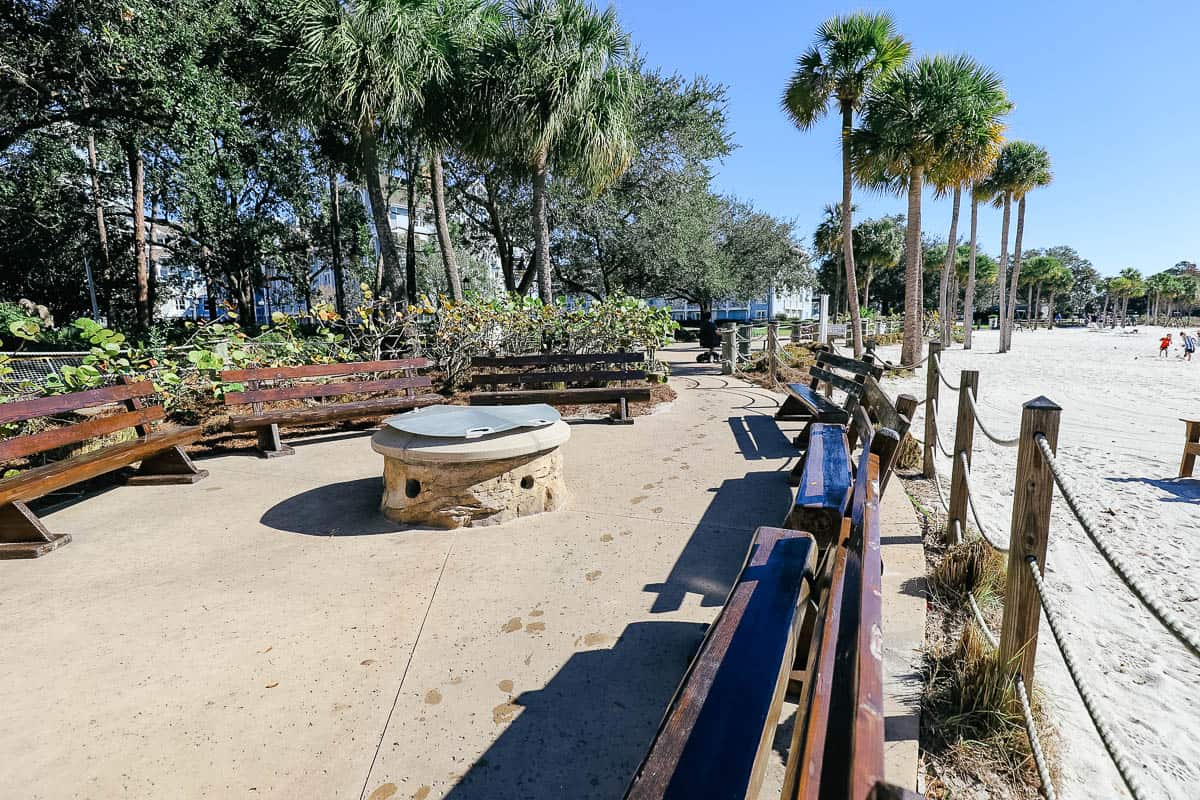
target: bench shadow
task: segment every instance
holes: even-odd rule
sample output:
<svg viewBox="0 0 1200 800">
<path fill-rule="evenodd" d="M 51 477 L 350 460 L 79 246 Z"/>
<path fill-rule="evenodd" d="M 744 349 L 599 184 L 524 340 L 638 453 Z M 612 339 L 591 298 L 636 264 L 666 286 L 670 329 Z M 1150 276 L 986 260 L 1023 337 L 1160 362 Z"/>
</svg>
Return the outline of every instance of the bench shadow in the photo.
<svg viewBox="0 0 1200 800">
<path fill-rule="evenodd" d="M 1172 503 L 1200 503 L 1200 479 L 1185 478 L 1163 479 L 1158 479 L 1135 477 L 1111 477 L 1106 479 L 1114 483 L 1124 483 L 1128 484 L 1139 483 L 1153 487 L 1170 496 L 1165 498 L 1161 498 L 1159 502 Z"/>
<path fill-rule="evenodd" d="M 750 415 L 728 418 L 728 424 L 741 454 L 747 460 L 785 459 L 795 457 L 798 453 L 791 441 L 780 429 L 773 417 L 757 414 Z"/>
<path fill-rule="evenodd" d="M 286 499 L 267 510 L 260 519 L 261 524 L 280 531 L 316 536 L 352 536 L 394 533 L 401 530 L 401 526 L 391 522 L 378 511 L 382 489 L 382 480 L 377 476 L 318 487 Z"/>
<path fill-rule="evenodd" d="M 671 621 L 648 621 L 629 624 L 611 648 L 575 652 L 542 689 L 522 692 L 510 701 L 517 716 L 445 797 L 449 800 L 548 800 L 621 797 L 651 743 L 677 685 L 703 639 L 705 624 Z"/>
<path fill-rule="evenodd" d="M 699 595 L 703 607 L 717 607 L 724 604 L 731 586 L 742 566 L 757 527 L 782 525 L 792 501 L 792 492 L 784 472 L 750 472 L 741 478 L 725 480 L 714 492 L 713 498 L 666 579 L 661 583 L 645 585 L 644 591 L 657 594 L 650 613 L 659 614 L 679 610 L 688 594 Z"/>
</svg>

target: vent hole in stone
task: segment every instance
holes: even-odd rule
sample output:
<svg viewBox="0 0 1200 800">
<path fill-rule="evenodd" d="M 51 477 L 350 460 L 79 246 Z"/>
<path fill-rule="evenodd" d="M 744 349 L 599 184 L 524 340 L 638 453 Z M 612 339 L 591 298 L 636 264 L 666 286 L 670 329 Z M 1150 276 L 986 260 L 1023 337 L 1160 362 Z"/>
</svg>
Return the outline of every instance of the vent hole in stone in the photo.
<svg viewBox="0 0 1200 800">
<path fill-rule="evenodd" d="M 421 484 L 419 480 L 413 479 L 407 479 L 405 485 L 405 490 L 406 496 L 410 499 L 415 499 L 421 492 Z"/>
<path fill-rule="evenodd" d="M 526 476 L 522 478 L 520 484 L 522 489 L 529 490 L 534 487 L 534 478 L 531 476 Z"/>
</svg>

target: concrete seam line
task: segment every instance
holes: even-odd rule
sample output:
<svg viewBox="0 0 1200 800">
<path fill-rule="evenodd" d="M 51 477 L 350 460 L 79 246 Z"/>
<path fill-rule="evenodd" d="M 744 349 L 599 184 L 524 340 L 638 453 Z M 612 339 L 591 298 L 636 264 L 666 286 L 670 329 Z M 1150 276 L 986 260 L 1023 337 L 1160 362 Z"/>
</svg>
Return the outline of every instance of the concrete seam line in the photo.
<svg viewBox="0 0 1200 800">
<path fill-rule="evenodd" d="M 431 593 L 427 606 L 401 677 L 398 687 L 381 733 L 360 793 L 360 800 L 364 799 L 383 742 L 409 670 L 414 659 L 420 639 L 429 616 L 453 549 L 453 541 L 448 548 L 436 582 Z"/>
</svg>

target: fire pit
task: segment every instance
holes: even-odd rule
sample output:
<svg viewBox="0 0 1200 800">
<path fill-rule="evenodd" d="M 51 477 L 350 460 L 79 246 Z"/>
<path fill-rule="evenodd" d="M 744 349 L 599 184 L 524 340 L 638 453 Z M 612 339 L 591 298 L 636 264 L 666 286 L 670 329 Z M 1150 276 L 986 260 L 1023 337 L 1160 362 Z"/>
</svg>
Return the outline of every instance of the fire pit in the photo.
<svg viewBox="0 0 1200 800">
<path fill-rule="evenodd" d="M 560 446 L 570 438 L 570 428 L 551 407 L 539 405 L 501 408 L 435 406 L 392 419 L 372 438 L 372 449 L 384 456 L 384 488 L 381 509 L 390 520 L 410 526 L 430 526 L 448 529 L 499 524 L 523 517 L 563 508 L 567 499 Z"/>
</svg>

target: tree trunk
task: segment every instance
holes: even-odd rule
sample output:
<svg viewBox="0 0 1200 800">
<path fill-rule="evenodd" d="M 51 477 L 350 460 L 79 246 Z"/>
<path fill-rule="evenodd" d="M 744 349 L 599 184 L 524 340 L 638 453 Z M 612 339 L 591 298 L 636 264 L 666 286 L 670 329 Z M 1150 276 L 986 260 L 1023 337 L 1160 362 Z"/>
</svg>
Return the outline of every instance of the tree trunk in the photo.
<svg viewBox="0 0 1200 800">
<path fill-rule="evenodd" d="M 956 184 L 954 189 L 952 205 L 952 214 L 945 261 L 944 261 L 939 292 L 939 313 L 941 321 L 942 333 L 941 339 L 944 347 L 950 347 L 952 343 L 952 331 L 953 321 L 950 315 L 949 298 L 949 288 L 957 252 L 957 232 L 960 210 L 962 188 L 961 184 Z"/>
<path fill-rule="evenodd" d="M 331 249 L 332 263 L 332 269 L 335 287 L 335 307 L 338 314 L 344 316 L 346 312 L 345 283 L 342 260 L 341 245 L 340 195 L 335 170 L 330 166 L 329 173 Z"/>
<path fill-rule="evenodd" d="M 1013 263 L 1010 283 L 1008 317 L 1009 322 L 1006 329 L 1002 331 L 1003 351 L 1007 352 L 1011 347 L 1012 334 L 1015 317 L 1017 289 L 1019 282 L 1021 268 L 1023 235 L 1026 205 L 1026 196 L 1022 195 L 1018 202 L 1017 225 L 1014 246 Z"/>
<path fill-rule="evenodd" d="M 842 116 L 842 128 L 841 135 L 843 179 L 842 184 L 842 224 L 843 254 L 847 284 L 846 295 L 848 301 L 854 353 L 856 358 L 862 357 L 863 351 L 862 329 L 858 302 L 858 290 L 853 248 L 852 199 L 852 187 L 853 181 L 850 140 L 853 122 L 853 104 L 844 101 L 841 106 Z"/>
<path fill-rule="evenodd" d="M 407 293 L 407 300 L 410 305 L 416 305 L 417 301 L 416 248 L 416 222 L 417 218 L 416 207 L 416 185 L 420 177 L 420 154 L 414 150 L 408 158 L 406 201 L 408 212 L 407 217 L 405 251 L 405 270 Z"/>
<path fill-rule="evenodd" d="M 1004 322 L 1006 318 L 1006 310 L 1005 297 L 1007 289 L 1008 241 L 1011 213 L 1011 204 L 1012 194 L 1006 192 L 1004 198 L 1002 224 L 1002 248 L 997 280 L 998 294 L 998 312 L 1001 338 L 999 352 L 1005 352 L 1003 337 Z"/>
<path fill-rule="evenodd" d="M 436 147 L 431 149 L 430 158 L 431 180 L 431 194 L 438 240 L 450 295 L 453 302 L 458 303 L 464 301 L 461 277 L 453 245 L 450 236 L 445 205 L 445 183 L 441 152 Z"/>
<path fill-rule="evenodd" d="M 98 169 L 98 162 L 94 132 L 89 129 L 87 145 L 89 164 L 89 169 L 97 227 L 98 240 L 102 258 L 103 274 L 108 281 L 111 268 L 111 261 L 109 249 L 106 221 L 102 201 Z"/>
<path fill-rule="evenodd" d="M 505 231 L 499 209 L 499 202 L 494 181 L 489 173 L 485 173 L 483 180 L 485 192 L 485 208 L 488 214 L 492 235 L 496 243 L 498 256 L 500 260 L 506 292 L 511 294 L 517 292 L 517 283 L 513 250 L 511 243 Z"/>
<path fill-rule="evenodd" d="M 872 277 L 869 272 L 864 278 L 863 302 L 862 307 L 869 309 L 869 294 Z"/>
<path fill-rule="evenodd" d="M 374 130 L 369 123 L 363 125 L 361 131 L 362 169 L 367 188 L 373 222 L 379 247 L 383 273 L 377 289 L 389 293 L 394 290 L 397 295 L 404 293 L 404 273 L 389 220 L 387 200 L 384 196 L 383 183 L 378 156 L 378 141 Z"/>
<path fill-rule="evenodd" d="M 974 305 L 974 301 L 976 286 L 976 268 L 978 221 L 978 202 L 974 192 L 974 185 L 972 185 L 971 198 L 971 210 L 969 256 L 967 285 L 964 294 L 964 349 L 972 349 Z"/>
<path fill-rule="evenodd" d="M 550 261 L 549 243 L 550 235 L 547 204 L 548 158 L 545 152 L 539 154 L 535 162 L 533 172 L 532 222 L 535 243 L 534 254 L 534 266 L 537 277 L 540 297 L 546 305 L 552 304 L 554 299 Z"/>
<path fill-rule="evenodd" d="M 901 364 L 914 364 L 919 360 L 923 333 L 923 316 L 919 305 L 921 301 L 920 286 L 923 277 L 921 259 L 921 197 L 923 182 L 923 168 L 919 166 L 910 170 L 908 193 L 908 212 L 906 234 L 906 270 L 905 315 Z"/>
<path fill-rule="evenodd" d="M 1048 298 L 1048 329 L 1053 330 L 1055 327 L 1055 298 L 1056 292 L 1050 291 Z"/>
<path fill-rule="evenodd" d="M 1027 323 L 1032 321 L 1032 316 L 1034 285 L 1031 284 L 1027 286 L 1027 304 L 1026 319 Z"/>
<path fill-rule="evenodd" d="M 131 139 L 125 142 L 125 147 L 132 190 L 131 206 L 133 229 L 133 249 L 136 268 L 136 294 L 135 301 L 138 330 L 143 333 L 148 330 L 151 324 L 151 313 L 149 295 L 149 269 L 146 245 L 146 228 L 144 208 L 144 162 L 138 143 Z"/>
<path fill-rule="evenodd" d="M 1042 294 L 1042 284 L 1039 283 L 1036 290 L 1034 304 L 1034 321 L 1036 322 L 1040 321 L 1041 300 Z"/>
</svg>

